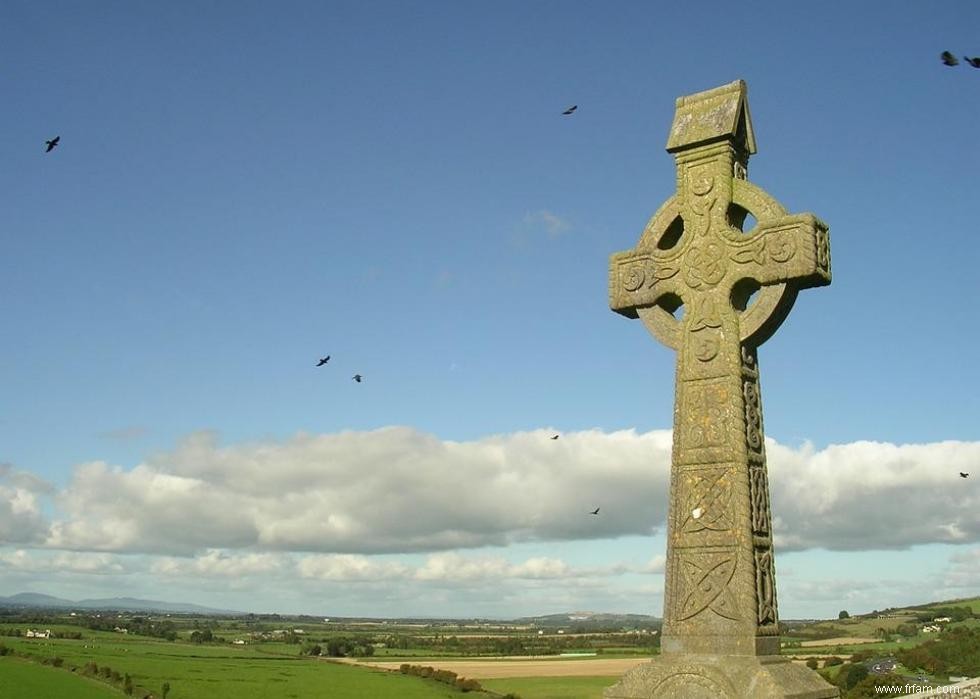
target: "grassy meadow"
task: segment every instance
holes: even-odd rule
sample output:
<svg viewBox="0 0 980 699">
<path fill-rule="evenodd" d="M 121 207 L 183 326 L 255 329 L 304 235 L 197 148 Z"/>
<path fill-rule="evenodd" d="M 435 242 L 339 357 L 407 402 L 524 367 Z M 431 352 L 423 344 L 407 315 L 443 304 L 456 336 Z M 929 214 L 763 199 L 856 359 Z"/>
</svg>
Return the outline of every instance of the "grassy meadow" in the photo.
<svg viewBox="0 0 980 699">
<path fill-rule="evenodd" d="M 64 699 L 69 696 L 73 699 L 119 699 L 121 692 L 95 680 L 81 677 L 61 669 L 45 666 L 21 659 L 7 656 L 0 659 L 0 697 L 31 697 L 31 699 Z"/>
<path fill-rule="evenodd" d="M 449 687 L 432 681 L 307 657 L 276 655 L 245 647 L 213 647 L 174 642 L 112 637 L 96 633 L 98 637 L 79 640 L 3 638 L 2 642 L 9 648 L 39 659 L 58 656 L 64 660 L 63 668 L 55 668 L 10 656 L 0 658 L 0 687 L 25 688 L 32 685 L 21 685 L 24 675 L 33 675 L 42 688 L 50 686 L 51 697 L 82 697 L 83 687 L 94 698 L 122 696 L 122 692 L 94 679 L 83 677 L 81 668 L 92 661 L 99 667 L 107 666 L 122 675 L 129 674 L 137 690 L 133 695 L 161 697 L 163 684 L 168 682 L 171 688 L 167 699 L 213 699 L 218 696 L 239 699 L 293 699 L 320 697 L 343 699 L 361 699 L 365 697 L 417 699 L 459 699 L 460 693 Z M 44 696 L 25 692 L 23 696 Z M 65 668 L 77 667 L 74 673 Z"/>
<path fill-rule="evenodd" d="M 503 695 L 509 693 L 518 695 L 523 699 L 601 699 L 603 690 L 616 682 L 617 677 L 527 677 L 523 678 L 489 679 L 481 680 L 481 685 L 494 692 Z"/>
</svg>

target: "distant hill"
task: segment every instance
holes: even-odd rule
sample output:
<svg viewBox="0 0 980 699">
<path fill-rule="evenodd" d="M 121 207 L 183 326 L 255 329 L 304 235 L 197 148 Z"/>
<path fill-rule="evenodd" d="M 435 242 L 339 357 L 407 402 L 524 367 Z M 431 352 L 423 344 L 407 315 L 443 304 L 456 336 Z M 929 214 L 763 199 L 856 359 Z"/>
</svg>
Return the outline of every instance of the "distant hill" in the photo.
<svg viewBox="0 0 980 699">
<path fill-rule="evenodd" d="M 659 617 L 639 614 L 623 614 L 580 611 L 520 618 L 514 621 L 523 624 L 531 624 L 542 627 L 559 626 L 563 627 L 578 626 L 585 628 L 598 628 L 621 627 L 644 628 L 652 627 L 659 628 L 662 621 Z"/>
<path fill-rule="evenodd" d="M 210 615 L 237 615 L 243 613 L 230 610 L 224 610 L 186 603 L 179 603 L 123 597 L 119 598 L 89 599 L 74 601 L 37 593 L 20 593 L 9 597 L 0 597 L 0 607 L 29 608 L 50 608 L 80 610 L 161 612 Z"/>
</svg>

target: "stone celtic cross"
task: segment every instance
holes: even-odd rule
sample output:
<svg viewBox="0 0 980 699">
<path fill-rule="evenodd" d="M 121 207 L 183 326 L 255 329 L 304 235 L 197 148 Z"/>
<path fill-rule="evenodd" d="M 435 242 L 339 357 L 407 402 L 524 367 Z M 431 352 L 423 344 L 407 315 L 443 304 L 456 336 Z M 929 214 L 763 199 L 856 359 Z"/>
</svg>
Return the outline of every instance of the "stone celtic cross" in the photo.
<svg viewBox="0 0 980 699">
<path fill-rule="evenodd" d="M 677 351 L 676 387 L 667 546 L 662 656 L 626 675 L 606 697 L 824 697 L 838 694 L 812 671 L 780 661 L 772 533 L 756 348 L 772 335 L 787 316 L 800 289 L 831 283 L 828 227 L 811 214 L 790 215 L 775 199 L 746 179 L 748 159 L 757 150 L 743 80 L 679 99 L 667 146 L 677 165 L 677 191 L 652 217 L 634 250 L 613 254 L 610 263 L 610 307 L 618 313 L 641 321 L 658 340 Z M 740 684 L 751 682 L 754 693 L 743 695 Z M 752 229 L 745 225 L 750 214 L 758 222 Z"/>
</svg>

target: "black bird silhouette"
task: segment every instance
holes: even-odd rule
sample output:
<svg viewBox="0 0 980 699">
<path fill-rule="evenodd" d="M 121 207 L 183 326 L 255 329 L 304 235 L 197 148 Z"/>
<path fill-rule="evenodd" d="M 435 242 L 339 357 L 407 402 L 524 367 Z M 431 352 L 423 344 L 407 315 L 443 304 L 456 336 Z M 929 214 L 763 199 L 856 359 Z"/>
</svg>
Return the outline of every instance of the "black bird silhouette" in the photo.
<svg viewBox="0 0 980 699">
<path fill-rule="evenodd" d="M 959 62 L 956 58 L 951 52 L 947 51 L 943 51 L 941 55 L 941 59 L 944 65 L 949 66 L 956 66 Z"/>
<path fill-rule="evenodd" d="M 549 439 L 553 440 L 557 440 L 559 437 L 560 436 L 556 434 Z"/>
<path fill-rule="evenodd" d="M 45 141 L 47 146 L 45 151 L 46 153 L 51 151 L 58 145 L 60 140 L 60 136 L 56 136 L 54 139 Z"/>
<path fill-rule="evenodd" d="M 600 508 L 601 507 L 597 507 L 597 508 L 589 513 L 592 515 L 598 515 Z"/>
<path fill-rule="evenodd" d="M 964 60 L 968 63 L 975 68 L 980 68 L 980 57 L 975 57 L 971 58 L 971 57 L 964 56 Z"/>
<path fill-rule="evenodd" d="M 327 356 L 320 359 L 319 360 L 316 366 L 319 367 L 325 365 L 331 359 L 330 355 L 327 355 Z"/>
<path fill-rule="evenodd" d="M 363 376 L 359 374 L 355 374 L 352 378 L 355 382 L 360 383 L 362 382 Z"/>
<path fill-rule="evenodd" d="M 576 111 L 577 107 L 577 105 L 573 105 L 562 112 L 562 114 L 567 116 L 572 114 Z"/>
<path fill-rule="evenodd" d="M 969 473 L 959 472 L 960 477 L 965 478 L 969 477 Z"/>
</svg>

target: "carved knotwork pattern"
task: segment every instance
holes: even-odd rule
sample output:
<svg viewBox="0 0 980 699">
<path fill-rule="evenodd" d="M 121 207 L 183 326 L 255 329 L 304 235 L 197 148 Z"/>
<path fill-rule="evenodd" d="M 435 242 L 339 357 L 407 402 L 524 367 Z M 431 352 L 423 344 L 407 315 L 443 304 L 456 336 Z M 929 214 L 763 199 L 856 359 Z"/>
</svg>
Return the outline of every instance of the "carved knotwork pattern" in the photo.
<svg viewBox="0 0 980 699">
<path fill-rule="evenodd" d="M 758 377 L 758 368 L 756 354 L 756 352 L 743 345 L 741 347 L 741 358 L 743 374 Z"/>
<path fill-rule="evenodd" d="M 674 264 L 656 261 L 652 263 L 648 256 L 644 255 L 619 263 L 619 283 L 625 291 L 636 292 L 645 286 L 651 289 L 657 282 L 669 279 L 680 272 L 679 267 Z"/>
<path fill-rule="evenodd" d="M 699 361 L 704 363 L 709 362 L 718 355 L 720 348 L 720 340 L 716 331 L 703 331 L 692 336 L 692 355 Z"/>
<path fill-rule="evenodd" d="M 691 331 L 695 332 L 707 328 L 720 328 L 722 324 L 721 317 L 717 305 L 713 299 L 706 297 L 699 297 L 693 304 L 692 319 L 690 325 Z"/>
<path fill-rule="evenodd" d="M 746 264 L 753 262 L 760 266 L 764 264 L 766 260 L 766 255 L 765 251 L 766 243 L 765 239 L 761 239 L 752 245 L 735 250 L 731 256 L 733 261 L 739 264 Z"/>
<path fill-rule="evenodd" d="M 731 507 L 732 491 L 728 468 L 711 471 L 701 471 L 694 474 L 684 510 L 684 516 L 681 529 L 687 533 L 697 533 L 705 530 L 728 531 L 733 525 Z"/>
<path fill-rule="evenodd" d="M 645 276 L 643 268 L 638 265 L 633 265 L 625 270 L 622 275 L 622 284 L 624 289 L 628 291 L 636 291 L 642 286 L 645 280 Z"/>
<path fill-rule="evenodd" d="M 692 355 L 701 362 L 709 362 L 718 355 L 721 345 L 719 333 L 722 323 L 716 303 L 710 298 L 702 297 L 695 302 L 689 327 Z"/>
<path fill-rule="evenodd" d="M 690 166 L 686 171 L 687 193 L 686 201 L 694 217 L 690 225 L 696 238 L 706 235 L 712 228 L 713 211 L 718 201 L 718 194 L 715 190 L 715 177 L 710 163 L 701 163 Z"/>
<path fill-rule="evenodd" d="M 731 255 L 732 260 L 739 264 L 754 263 L 761 266 L 771 263 L 782 264 L 788 262 L 796 254 L 796 243 L 791 234 L 782 234 L 774 232 L 750 245 L 736 250 Z"/>
<path fill-rule="evenodd" d="M 817 265 L 822 272 L 829 273 L 830 263 L 829 231 L 822 226 L 818 228 L 816 235 L 816 259 Z"/>
<path fill-rule="evenodd" d="M 757 378 L 748 377 L 743 380 L 743 394 L 744 402 L 746 443 L 751 453 L 761 454 L 763 443 L 761 400 Z"/>
<path fill-rule="evenodd" d="M 789 261 L 796 254 L 796 243 L 793 237 L 789 233 L 772 237 L 768 242 L 770 259 L 777 264 L 781 264 Z"/>
<path fill-rule="evenodd" d="M 725 416 L 725 408 L 729 399 L 729 392 L 724 383 L 688 383 L 684 390 L 687 396 L 685 408 L 686 415 L 690 416 L 690 422 L 685 431 L 685 447 L 690 448 L 698 448 L 720 446 L 725 444 L 727 434 Z"/>
<path fill-rule="evenodd" d="M 764 466 L 751 466 L 749 471 L 750 483 L 751 519 L 753 532 L 760 536 L 769 536 L 771 523 L 769 494 L 766 470 Z"/>
<path fill-rule="evenodd" d="M 682 565 L 681 572 L 685 580 L 680 589 L 688 591 L 681 606 L 678 620 L 689 619 L 710 609 L 717 614 L 728 619 L 738 619 L 738 608 L 729 585 L 735 573 L 737 559 L 734 552 L 717 553 L 700 551 L 695 553 L 682 554 L 681 561 Z"/>
<path fill-rule="evenodd" d="M 720 243 L 713 240 L 705 244 L 698 245 L 689 250 L 685 257 L 685 270 L 684 277 L 685 281 L 692 289 L 709 288 L 716 286 L 725 276 L 727 269 L 724 246 Z"/>
<path fill-rule="evenodd" d="M 766 625 L 775 624 L 777 620 L 773 558 L 771 549 L 755 550 L 757 609 L 757 620 L 759 625 Z"/>
</svg>

